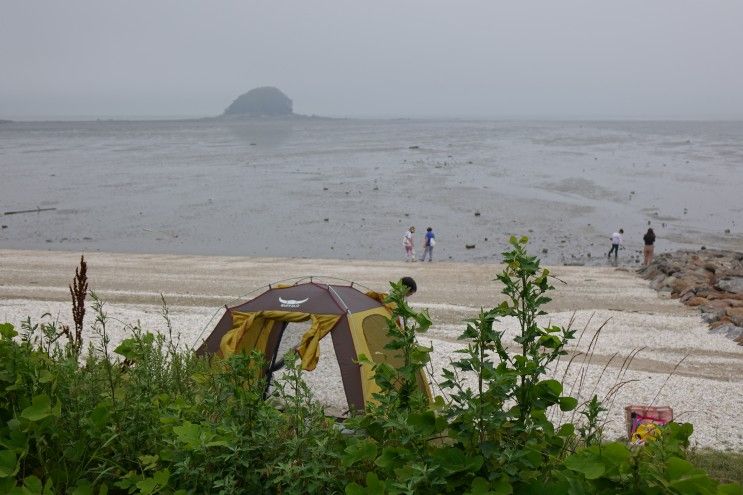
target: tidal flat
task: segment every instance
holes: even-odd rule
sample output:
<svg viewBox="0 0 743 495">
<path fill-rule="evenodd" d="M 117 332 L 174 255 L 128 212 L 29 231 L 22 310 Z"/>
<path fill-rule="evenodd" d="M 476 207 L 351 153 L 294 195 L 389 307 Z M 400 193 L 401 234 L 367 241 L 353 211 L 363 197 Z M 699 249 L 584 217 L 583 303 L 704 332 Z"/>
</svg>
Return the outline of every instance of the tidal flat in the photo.
<svg viewBox="0 0 743 495">
<path fill-rule="evenodd" d="M 403 260 L 402 235 L 411 224 L 418 228 L 417 249 L 421 254 L 422 234 L 429 225 L 437 235 L 435 261 L 497 262 L 510 234 L 530 236 L 532 250 L 548 264 L 607 265 L 608 237 L 621 226 L 625 231 L 625 249 L 620 252 L 619 265 L 636 265 L 641 257 L 642 237 L 649 226 L 657 233 L 656 252 L 705 246 L 742 251 L 743 122 L 595 122 L 306 119 L 219 119 L 151 121 L 17 122 L 0 125 L 0 248 L 23 249 L 388 260 Z M 5 212 L 38 210 L 9 216 Z"/>
</svg>

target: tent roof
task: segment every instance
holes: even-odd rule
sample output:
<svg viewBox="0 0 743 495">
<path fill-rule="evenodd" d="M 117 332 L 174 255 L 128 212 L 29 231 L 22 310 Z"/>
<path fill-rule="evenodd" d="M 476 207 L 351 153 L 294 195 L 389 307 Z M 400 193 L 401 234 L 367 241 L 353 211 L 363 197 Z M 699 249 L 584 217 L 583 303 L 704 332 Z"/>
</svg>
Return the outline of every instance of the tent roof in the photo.
<svg viewBox="0 0 743 495">
<path fill-rule="evenodd" d="M 348 312 L 354 313 L 381 306 L 379 302 L 352 286 L 346 285 L 324 284 L 313 281 L 289 286 L 282 286 L 272 287 L 253 299 L 228 309 L 233 311 L 248 312 L 271 310 L 304 312 L 309 313 L 342 315 Z"/>
</svg>

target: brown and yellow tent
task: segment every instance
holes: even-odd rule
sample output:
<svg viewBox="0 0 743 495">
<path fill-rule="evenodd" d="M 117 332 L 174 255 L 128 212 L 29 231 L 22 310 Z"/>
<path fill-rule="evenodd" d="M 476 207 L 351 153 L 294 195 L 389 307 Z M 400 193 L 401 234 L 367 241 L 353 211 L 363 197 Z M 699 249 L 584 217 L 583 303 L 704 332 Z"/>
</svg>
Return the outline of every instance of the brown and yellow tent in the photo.
<svg viewBox="0 0 743 495">
<path fill-rule="evenodd" d="M 320 359 L 319 342 L 330 333 L 348 405 L 350 410 L 363 410 L 379 389 L 374 380 L 371 365 L 358 363 L 358 357 L 363 354 L 376 363 L 385 362 L 393 366 L 400 365 L 401 357 L 384 347 L 389 340 L 387 332 L 391 311 L 382 302 L 381 294 L 357 289 L 353 284 L 321 283 L 311 280 L 308 282 L 271 286 L 263 293 L 241 304 L 227 308 L 219 322 L 197 351 L 199 355 L 215 354 L 221 357 L 228 357 L 234 353 L 258 350 L 264 354 L 269 365 L 264 371 L 266 375 L 280 357 L 277 353 L 288 324 L 298 322 L 310 322 L 309 329 L 303 334 L 297 350 L 304 370 L 313 371 Z M 418 381 L 422 391 L 430 398 L 431 394 L 425 377 L 422 372 Z"/>
</svg>

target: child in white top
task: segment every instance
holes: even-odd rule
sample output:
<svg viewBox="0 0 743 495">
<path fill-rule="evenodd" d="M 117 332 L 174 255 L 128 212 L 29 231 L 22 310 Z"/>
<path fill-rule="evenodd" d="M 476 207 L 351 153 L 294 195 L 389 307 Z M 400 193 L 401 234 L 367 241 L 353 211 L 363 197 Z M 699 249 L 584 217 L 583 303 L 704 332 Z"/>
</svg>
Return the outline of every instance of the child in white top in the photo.
<svg viewBox="0 0 743 495">
<path fill-rule="evenodd" d="M 405 249 L 406 257 L 406 261 L 411 262 L 417 261 L 416 260 L 414 248 L 413 235 L 415 232 L 415 227 L 411 226 L 405 233 L 403 237 L 403 245 Z"/>
</svg>

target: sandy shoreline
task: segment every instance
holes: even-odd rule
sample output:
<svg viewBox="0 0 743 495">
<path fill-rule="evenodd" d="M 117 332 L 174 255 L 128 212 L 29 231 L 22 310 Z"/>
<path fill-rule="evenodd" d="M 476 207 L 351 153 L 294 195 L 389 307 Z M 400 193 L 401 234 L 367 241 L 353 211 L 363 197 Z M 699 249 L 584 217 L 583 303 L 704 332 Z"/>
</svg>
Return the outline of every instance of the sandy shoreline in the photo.
<svg viewBox="0 0 743 495">
<path fill-rule="evenodd" d="M 743 348 L 722 336 L 710 334 L 697 312 L 650 289 L 647 282 L 630 271 L 608 267 L 557 267 L 552 272 L 561 280 L 548 307 L 550 322 L 566 325 L 574 317 L 574 327 L 587 332 L 573 347 L 576 352 L 585 351 L 592 334 L 607 319 L 590 364 L 577 357 L 564 382 L 568 391 L 576 381 L 580 363 L 588 368 L 588 377 L 580 393 L 586 398 L 595 391 L 601 398 L 618 381 L 634 380 L 624 386 L 611 402 L 606 427 L 610 438 L 622 434 L 622 406 L 631 403 L 651 403 L 672 406 L 678 418 L 695 424 L 694 443 L 715 448 L 743 450 L 743 431 L 738 418 L 743 406 Z M 499 301 L 499 286 L 492 280 L 501 267 L 493 264 L 448 263 L 414 263 L 375 261 L 94 253 L 88 255 L 90 286 L 106 303 L 108 315 L 123 322 L 140 322 L 145 329 L 165 329 L 160 312 L 160 293 L 167 300 L 173 325 L 185 343 L 195 343 L 224 304 L 231 304 L 252 290 L 279 280 L 310 275 L 336 277 L 353 281 L 376 290 L 385 290 L 388 281 L 410 274 L 419 282 L 419 292 L 412 301 L 416 307 L 429 309 L 435 326 L 421 339 L 434 345 L 434 367 L 440 369 L 461 345 L 456 339 L 463 329 L 462 320 L 475 316 L 480 307 L 491 307 Z M 18 324 L 28 316 L 36 320 L 47 311 L 64 323 L 70 320 L 68 287 L 80 254 L 64 252 L 0 250 L 0 320 Z M 335 407 L 342 394 L 338 380 L 317 381 L 318 374 L 308 374 L 308 380 L 315 385 L 320 399 Z M 626 356 L 640 347 L 645 348 L 620 377 L 620 370 Z M 112 323 L 116 340 L 126 332 L 121 323 Z M 332 359 L 320 359 L 320 369 L 332 369 Z M 509 334 L 515 331 L 515 322 L 501 322 Z M 332 348 L 325 345 L 322 351 L 325 357 Z M 562 367 L 555 372 L 562 378 Z M 669 375 L 683 358 L 675 373 Z"/>
</svg>

